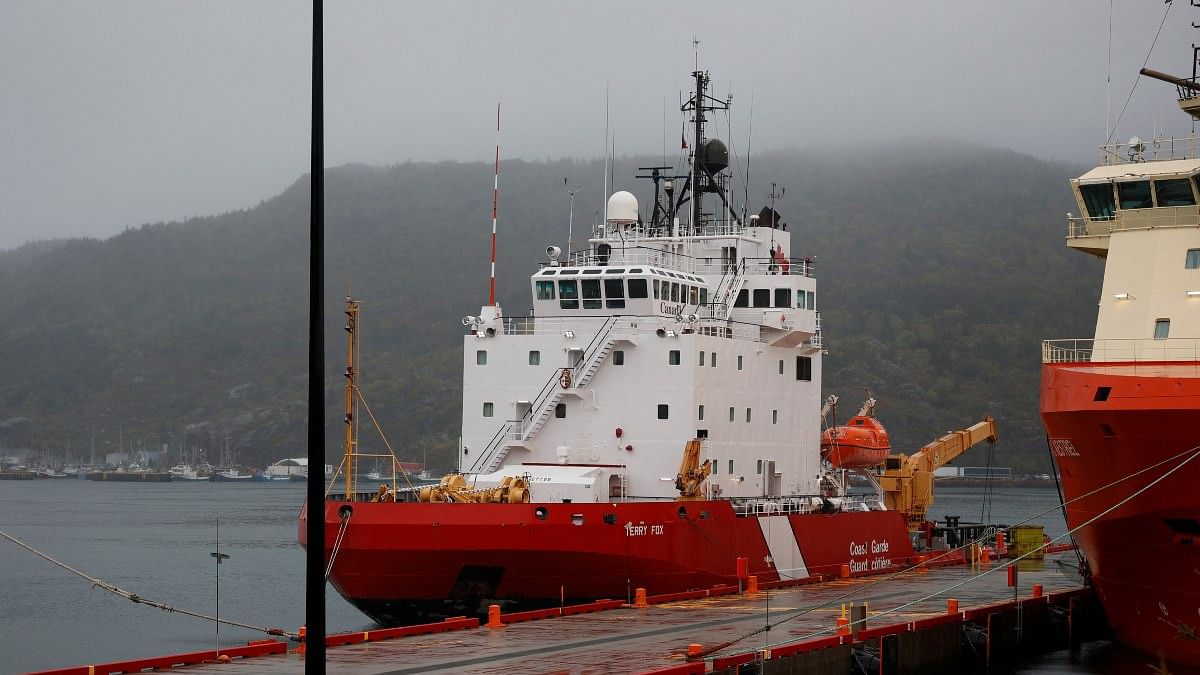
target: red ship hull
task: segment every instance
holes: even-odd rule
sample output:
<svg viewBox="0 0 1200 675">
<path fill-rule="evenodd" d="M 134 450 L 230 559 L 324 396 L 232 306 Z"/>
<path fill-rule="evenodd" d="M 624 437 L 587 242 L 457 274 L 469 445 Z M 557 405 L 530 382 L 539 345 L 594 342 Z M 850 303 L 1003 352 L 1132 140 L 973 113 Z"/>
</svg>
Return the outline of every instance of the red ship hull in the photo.
<svg viewBox="0 0 1200 675">
<path fill-rule="evenodd" d="M 331 574 L 331 582 L 346 599 L 380 623 L 397 624 L 477 611 L 495 601 L 509 609 L 525 609 L 606 598 L 625 599 L 639 586 L 656 595 L 737 582 L 737 558 L 748 557 L 748 572 L 763 581 L 840 574 L 842 565 L 850 565 L 853 573 L 878 572 L 909 561 L 914 554 L 903 515 L 897 512 L 868 512 L 738 515 L 729 500 L 680 502 L 632 502 L 609 504 L 486 504 L 325 502 L 326 558 L 330 557 L 340 525 L 339 509 L 348 505 L 354 509 Z M 305 544 L 306 506 L 299 527 L 300 544 Z"/>
<path fill-rule="evenodd" d="M 1182 664 L 1200 667 L 1200 457 L 1186 462 L 1200 447 L 1200 364 L 1161 363 L 1111 364 L 1085 363 L 1045 364 L 1042 375 L 1040 411 L 1061 476 L 1068 524 L 1072 529 L 1096 519 L 1074 535 L 1088 563 L 1096 587 L 1118 641 L 1146 653 Z M 1147 489 L 1113 511 L 1106 511 L 1143 488 Z"/>
</svg>

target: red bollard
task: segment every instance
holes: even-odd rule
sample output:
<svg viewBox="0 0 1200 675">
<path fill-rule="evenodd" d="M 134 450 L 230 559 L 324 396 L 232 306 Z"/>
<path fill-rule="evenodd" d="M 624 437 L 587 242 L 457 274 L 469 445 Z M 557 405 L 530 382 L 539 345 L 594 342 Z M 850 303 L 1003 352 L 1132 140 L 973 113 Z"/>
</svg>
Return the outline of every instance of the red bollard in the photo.
<svg viewBox="0 0 1200 675">
<path fill-rule="evenodd" d="M 646 588 L 637 588 L 635 591 L 635 599 L 633 605 L 636 608 L 643 608 L 648 607 Z"/>
<path fill-rule="evenodd" d="M 1043 586 L 1040 584 L 1034 584 L 1032 588 L 1032 597 L 1038 598 L 1043 597 Z"/>
<path fill-rule="evenodd" d="M 955 614 L 959 613 L 959 604 L 958 600 L 953 598 L 947 600 L 947 614 Z"/>
<path fill-rule="evenodd" d="M 841 578 L 850 578 L 850 564 L 842 564 L 840 567 L 840 574 Z"/>
<path fill-rule="evenodd" d="M 837 635 L 848 636 L 851 634 L 849 623 L 850 623 L 848 618 L 844 617 L 837 617 Z"/>
<path fill-rule="evenodd" d="M 485 627 L 492 628 L 502 628 L 500 606 L 496 604 L 493 604 L 488 606 L 488 620 Z"/>
</svg>

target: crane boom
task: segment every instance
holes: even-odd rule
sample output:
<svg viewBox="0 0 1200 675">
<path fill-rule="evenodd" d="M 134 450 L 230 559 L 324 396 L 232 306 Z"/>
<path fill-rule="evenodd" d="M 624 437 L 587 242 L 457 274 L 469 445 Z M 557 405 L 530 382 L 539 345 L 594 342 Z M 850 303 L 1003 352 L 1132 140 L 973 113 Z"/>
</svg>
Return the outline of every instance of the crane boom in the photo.
<svg viewBox="0 0 1200 675">
<path fill-rule="evenodd" d="M 994 443 L 998 440 L 994 419 L 987 415 L 982 421 L 966 429 L 951 432 L 927 444 L 911 455 L 899 454 L 890 455 L 885 459 L 884 466 L 879 482 L 883 492 L 885 506 L 890 510 L 905 512 L 910 531 L 919 529 L 934 499 L 933 490 L 933 475 L 934 471 L 985 440 Z"/>
<path fill-rule="evenodd" d="M 711 464 L 707 462 L 700 464 L 701 441 L 698 437 L 686 442 L 682 457 L 680 468 L 676 481 L 676 487 L 681 494 L 676 500 L 681 501 L 702 499 L 701 486 L 711 473 Z"/>
</svg>

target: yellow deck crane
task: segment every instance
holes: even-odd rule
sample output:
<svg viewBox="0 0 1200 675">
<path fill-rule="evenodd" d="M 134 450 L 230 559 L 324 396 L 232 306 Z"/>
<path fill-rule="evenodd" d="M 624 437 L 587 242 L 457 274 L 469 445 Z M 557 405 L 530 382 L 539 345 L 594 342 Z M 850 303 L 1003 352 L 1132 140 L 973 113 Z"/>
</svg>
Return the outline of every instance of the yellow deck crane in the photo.
<svg viewBox="0 0 1200 675">
<path fill-rule="evenodd" d="M 700 463 L 701 442 L 699 438 L 695 438 L 686 442 L 676 483 L 676 487 L 680 494 L 677 501 L 699 500 L 705 498 L 701 492 L 701 486 L 711 473 L 711 462 Z"/>
<path fill-rule="evenodd" d="M 910 456 L 902 453 L 890 455 L 885 459 L 879 482 L 883 491 L 884 503 L 889 510 L 905 512 L 909 530 L 919 530 L 934 499 L 933 488 L 933 477 L 934 471 L 984 440 L 994 443 L 998 441 L 994 419 L 987 415 L 982 421 L 964 430 L 953 431 L 926 445 Z"/>
</svg>

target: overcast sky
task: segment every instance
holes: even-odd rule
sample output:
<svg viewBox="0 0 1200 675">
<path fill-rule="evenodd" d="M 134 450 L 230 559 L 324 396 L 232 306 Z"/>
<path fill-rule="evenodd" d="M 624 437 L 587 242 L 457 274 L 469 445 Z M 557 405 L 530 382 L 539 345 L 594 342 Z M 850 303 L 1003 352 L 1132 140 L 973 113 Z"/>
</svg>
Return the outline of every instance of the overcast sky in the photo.
<svg viewBox="0 0 1200 675">
<path fill-rule="evenodd" d="M 1090 162 L 1104 137 L 1110 3 L 1100 0 L 785 2 L 528 2 L 381 2 L 332 0 L 326 3 L 326 157 L 329 167 L 349 162 L 379 164 L 417 160 L 490 160 L 493 152 L 495 104 L 502 100 L 502 157 L 531 159 L 603 156 L 606 84 L 618 154 L 655 153 L 679 147 L 679 93 L 688 87 L 698 37 L 700 67 L 711 72 L 717 95 L 735 94 L 731 121 L 716 126 L 743 153 L 753 97 L 753 150 L 846 144 L 898 137 L 966 139 L 1045 157 Z M 293 0 L 180 1 L 0 0 L 0 249 L 32 239 L 82 235 L 107 236 L 128 226 L 249 207 L 277 193 L 309 169 L 310 3 Z M 1114 0 L 1110 116 L 1117 118 L 1168 6 L 1151 0 Z M 1172 86 L 1143 78 L 1115 137 L 1152 136 L 1156 115 L 1170 136 L 1190 133 L 1190 121 L 1176 107 Z M 1200 10 L 1176 0 L 1148 65 L 1190 77 L 1190 43 L 1200 40 Z"/>
</svg>

